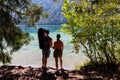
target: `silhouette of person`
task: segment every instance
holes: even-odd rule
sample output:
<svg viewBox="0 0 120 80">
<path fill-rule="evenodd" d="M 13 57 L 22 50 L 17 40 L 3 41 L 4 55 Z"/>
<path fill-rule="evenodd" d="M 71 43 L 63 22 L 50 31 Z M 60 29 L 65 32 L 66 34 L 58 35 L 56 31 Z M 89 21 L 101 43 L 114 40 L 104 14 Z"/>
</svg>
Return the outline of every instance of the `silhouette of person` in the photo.
<svg viewBox="0 0 120 80">
<path fill-rule="evenodd" d="M 43 33 L 41 29 L 41 33 L 43 34 L 40 34 L 39 33 L 40 33 L 38 29 L 38 38 L 39 36 L 40 37 L 39 35 L 41 35 L 41 37 L 42 38 L 39 38 L 39 46 L 41 50 L 42 48 L 42 68 L 44 69 L 48 69 L 46 68 L 47 62 L 47 60 L 50 55 L 50 47 L 51 47 L 53 43 L 52 44 L 52 39 L 53 38 L 49 37 L 49 30 L 44 30 L 43 28 Z"/>
<path fill-rule="evenodd" d="M 60 69 L 62 69 L 62 63 L 63 65 L 62 59 L 63 47 L 63 43 L 60 39 L 61 35 L 60 37 L 60 34 L 57 34 L 56 38 L 58 39 L 54 42 L 54 47 L 53 45 L 54 51 L 54 55 L 56 68 L 56 73 L 58 70 L 58 58 L 60 61 Z"/>
</svg>

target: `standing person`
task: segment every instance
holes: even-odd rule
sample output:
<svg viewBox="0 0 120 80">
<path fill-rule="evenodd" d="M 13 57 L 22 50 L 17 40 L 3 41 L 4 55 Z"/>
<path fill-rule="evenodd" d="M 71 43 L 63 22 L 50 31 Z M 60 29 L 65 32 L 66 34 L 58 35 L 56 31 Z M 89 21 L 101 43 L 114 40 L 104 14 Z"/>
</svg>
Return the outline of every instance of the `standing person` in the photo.
<svg viewBox="0 0 120 80">
<path fill-rule="evenodd" d="M 54 51 L 54 55 L 56 67 L 56 72 L 58 72 L 58 58 L 60 61 L 60 69 L 62 69 L 62 62 L 63 64 L 62 59 L 63 47 L 63 43 L 60 39 L 61 35 L 60 37 L 60 34 L 57 34 L 56 39 L 57 37 L 57 41 L 54 42 L 54 47 L 53 45 Z"/>
<path fill-rule="evenodd" d="M 43 36 L 41 40 L 41 43 L 39 43 L 40 47 L 42 50 L 42 66 L 43 70 L 48 69 L 46 68 L 47 62 L 47 60 L 50 55 L 50 48 L 52 45 L 52 39 L 53 38 L 49 37 L 49 30 L 44 30 L 42 34 Z M 39 40 L 39 42 L 40 42 L 40 41 Z M 40 44 L 41 44 L 41 45 L 40 46 Z"/>
</svg>

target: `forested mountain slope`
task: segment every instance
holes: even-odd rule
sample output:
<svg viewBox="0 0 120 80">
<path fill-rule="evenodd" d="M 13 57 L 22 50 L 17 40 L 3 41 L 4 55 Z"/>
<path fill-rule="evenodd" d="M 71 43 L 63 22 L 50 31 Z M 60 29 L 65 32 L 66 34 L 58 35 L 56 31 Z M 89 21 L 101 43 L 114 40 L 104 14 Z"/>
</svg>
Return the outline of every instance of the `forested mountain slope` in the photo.
<svg viewBox="0 0 120 80">
<path fill-rule="evenodd" d="M 65 23 L 66 21 L 64 17 L 61 13 L 62 12 L 61 8 L 63 4 L 63 1 L 61 0 L 57 1 L 59 2 L 55 2 L 52 0 L 32 0 L 33 2 L 41 6 L 43 6 L 44 12 L 44 13 L 48 13 L 49 15 L 48 19 L 47 17 L 46 19 L 41 17 L 40 22 L 39 20 L 38 24 L 56 24 L 54 25 Z"/>
</svg>

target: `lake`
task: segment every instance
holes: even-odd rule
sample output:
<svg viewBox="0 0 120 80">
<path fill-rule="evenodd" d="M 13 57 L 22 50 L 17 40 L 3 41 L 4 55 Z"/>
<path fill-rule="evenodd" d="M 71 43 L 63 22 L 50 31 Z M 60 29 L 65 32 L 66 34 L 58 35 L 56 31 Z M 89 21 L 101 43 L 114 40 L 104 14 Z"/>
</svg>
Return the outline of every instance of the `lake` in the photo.
<svg viewBox="0 0 120 80">
<path fill-rule="evenodd" d="M 42 63 L 41 64 L 42 56 L 42 52 L 40 48 L 39 50 L 38 38 L 37 34 L 37 30 L 41 27 L 45 28 L 50 30 L 49 36 L 54 40 L 52 41 L 56 41 L 56 34 L 59 34 L 57 33 L 61 34 L 61 40 L 62 40 L 64 44 L 63 59 L 63 68 L 70 70 L 70 69 L 74 69 L 76 65 L 82 65 L 84 61 L 85 62 L 87 60 L 84 54 L 85 53 L 81 53 L 83 52 L 81 51 L 77 54 L 74 52 L 73 51 L 73 46 L 70 42 L 72 38 L 71 35 L 66 34 L 62 32 L 57 31 L 60 30 L 61 26 L 59 25 L 35 25 L 38 27 L 34 28 L 26 28 L 26 25 L 19 25 L 21 28 L 22 29 L 29 32 L 34 38 L 35 39 L 31 41 L 29 45 L 26 45 L 22 47 L 19 51 L 15 52 L 14 53 L 12 56 L 13 57 L 12 61 L 12 65 L 17 65 L 28 66 L 37 67 L 41 67 Z M 55 61 L 53 55 L 53 50 L 51 47 L 51 51 L 49 59 L 48 57 L 48 62 L 47 66 L 50 67 L 56 68 L 55 67 Z M 79 49 L 81 50 L 83 49 Z"/>
</svg>

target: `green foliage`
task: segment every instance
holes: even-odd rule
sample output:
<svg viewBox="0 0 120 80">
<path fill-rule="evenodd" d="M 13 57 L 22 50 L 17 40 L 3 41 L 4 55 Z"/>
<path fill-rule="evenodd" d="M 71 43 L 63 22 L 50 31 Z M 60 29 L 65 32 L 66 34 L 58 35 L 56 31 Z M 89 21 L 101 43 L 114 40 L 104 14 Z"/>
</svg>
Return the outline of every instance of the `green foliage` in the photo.
<svg viewBox="0 0 120 80">
<path fill-rule="evenodd" d="M 72 35 L 73 36 L 73 40 L 70 42 L 74 43 L 75 47 L 76 45 L 78 46 L 74 48 L 79 51 L 78 47 L 83 46 L 85 50 L 86 55 L 90 60 L 91 62 L 96 63 L 96 62 L 101 63 L 119 63 L 120 57 L 117 56 L 120 56 L 119 49 L 120 51 L 119 43 L 120 45 L 120 12 L 119 8 L 120 1 L 118 0 L 96 0 L 92 1 L 86 0 L 82 0 L 78 1 L 74 0 L 70 2 L 68 1 L 70 0 L 65 0 L 62 8 L 63 10 L 63 14 L 67 20 L 68 24 L 63 24 L 62 31 L 63 31 Z"/>
<path fill-rule="evenodd" d="M 1 52 L 0 55 L 0 62 L 5 63 L 3 64 L 7 63 L 11 63 L 11 60 L 12 58 L 10 54 L 6 52 Z"/>
<path fill-rule="evenodd" d="M 0 0 L 0 20 L 1 18 L 0 25 L 0 61 L 3 63 L 9 63 L 11 62 L 11 58 L 12 52 L 19 50 L 24 44 L 29 44 L 29 42 L 33 39 L 29 34 L 29 33 L 23 31 L 16 25 L 19 23 L 24 22 L 22 23 L 26 23 L 29 25 L 27 26 L 33 27 L 35 22 L 37 22 L 39 20 L 40 16 L 41 16 L 45 15 L 43 14 L 43 10 L 42 10 L 43 8 L 32 3 L 31 4 L 31 0 Z"/>
</svg>

